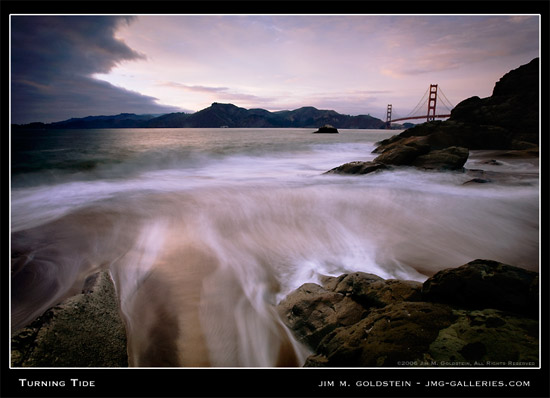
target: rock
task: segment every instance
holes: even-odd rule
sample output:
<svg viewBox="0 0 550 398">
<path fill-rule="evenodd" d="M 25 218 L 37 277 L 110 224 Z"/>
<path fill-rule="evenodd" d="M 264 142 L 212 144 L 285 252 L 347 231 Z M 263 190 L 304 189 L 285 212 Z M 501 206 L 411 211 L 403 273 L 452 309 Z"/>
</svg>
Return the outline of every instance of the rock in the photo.
<svg viewBox="0 0 550 398">
<path fill-rule="evenodd" d="M 308 283 L 303 285 L 286 297 L 277 307 L 279 313 L 283 321 L 295 334 L 299 341 L 314 349 L 325 335 L 340 326 L 351 325 L 357 322 L 365 316 L 367 311 L 360 305 L 342 294 L 329 291 L 316 284 Z"/>
<path fill-rule="evenodd" d="M 321 355 L 312 355 L 307 358 L 306 357 L 306 362 L 304 363 L 304 367 L 330 367 L 329 361 L 325 356 Z"/>
<path fill-rule="evenodd" d="M 437 338 L 431 343 L 423 359 L 430 362 L 435 361 L 433 366 L 444 366 L 446 362 L 457 362 L 464 366 L 464 364 L 490 366 L 510 366 L 509 362 L 524 362 L 538 367 L 539 344 L 538 321 L 492 309 L 482 310 L 454 310 L 453 314 L 457 317 L 450 326 L 439 331 Z"/>
<path fill-rule="evenodd" d="M 387 305 L 404 301 L 415 302 L 422 301 L 422 296 L 421 291 L 422 287 L 422 283 L 414 281 L 388 279 L 390 280 L 382 280 L 371 283 L 362 294 L 355 297 L 356 301 L 360 302 L 369 307 L 374 307 L 381 308 Z"/>
<path fill-rule="evenodd" d="M 457 105 L 451 112 L 451 119 L 473 124 L 497 126 L 507 130 L 510 134 L 508 143 L 510 150 L 514 147 L 513 140 L 527 142 L 538 145 L 539 125 L 538 105 L 540 85 L 539 76 L 539 59 L 535 58 L 529 63 L 507 73 L 496 83 L 491 97 L 481 99 L 474 97 Z"/>
<path fill-rule="evenodd" d="M 345 274 L 335 277 L 323 277 L 322 286 L 307 283 L 288 296 L 277 308 L 284 322 L 300 340 L 315 352 L 305 362 L 305 367 L 357 367 L 402 366 L 405 361 L 410 366 L 538 366 L 539 341 L 538 306 L 538 273 L 488 260 L 476 260 L 457 268 L 440 271 L 424 283 L 391 279 L 385 280 L 376 275 L 360 272 Z"/>
<path fill-rule="evenodd" d="M 402 281 L 393 279 L 385 280 L 375 275 L 362 272 L 358 272 L 350 274 L 344 274 L 338 277 L 334 277 L 326 278 L 323 282 L 323 287 L 329 290 L 348 296 L 368 309 L 373 308 L 379 308 L 391 303 L 403 301 L 420 301 L 422 284 L 415 281 Z"/>
<path fill-rule="evenodd" d="M 313 133 L 316 134 L 316 133 L 333 134 L 338 133 L 338 130 L 334 127 L 332 125 L 328 125 L 328 124 L 321 127 L 316 131 Z"/>
<path fill-rule="evenodd" d="M 370 173 L 375 171 L 389 169 L 389 167 L 384 164 L 367 161 L 366 162 L 360 161 L 354 161 L 342 165 L 332 169 L 323 174 L 354 174 L 361 175 Z"/>
<path fill-rule="evenodd" d="M 532 147 L 524 149 L 519 148 L 515 150 L 508 151 L 501 155 L 502 157 L 509 158 L 538 158 L 539 156 L 539 148 L 538 146 L 536 147 Z"/>
<path fill-rule="evenodd" d="M 392 148 L 385 151 L 380 155 L 374 159 L 374 163 L 379 163 L 393 165 L 408 165 L 419 156 L 428 152 L 428 150 L 425 150 L 404 144 L 402 145 L 396 145 Z"/>
<path fill-rule="evenodd" d="M 502 127 L 489 125 L 479 125 L 450 119 L 446 121 L 434 121 L 421 124 L 415 126 L 390 139 L 381 141 L 379 147 L 375 148 L 374 153 L 382 153 L 393 146 L 407 145 L 413 138 L 420 139 L 428 145 L 430 150 L 443 149 L 452 146 L 464 147 L 471 150 L 484 149 L 508 149 L 510 145 L 510 132 Z"/>
<path fill-rule="evenodd" d="M 365 174 L 373 171 L 391 168 L 388 166 L 412 166 L 423 169 L 450 170 L 460 170 L 468 159 L 469 153 L 468 149 L 459 145 L 464 143 L 456 138 L 456 134 L 450 134 L 449 137 L 440 133 L 435 133 L 431 135 L 407 136 L 409 129 L 401 135 L 382 141 L 374 152 L 380 154 L 371 162 L 351 162 L 330 170 L 329 173 Z M 434 126 L 428 123 L 430 127 L 424 128 L 430 132 Z"/>
<path fill-rule="evenodd" d="M 481 163 L 485 164 L 498 166 L 502 165 L 502 163 L 494 159 L 492 159 L 488 160 Z"/>
<path fill-rule="evenodd" d="M 35 321 L 12 336 L 12 366 L 17 367 L 128 367 L 125 326 L 119 315 L 118 302 L 113 283 L 108 273 L 101 272 L 91 276 L 86 282 L 82 293 L 68 299 L 47 311 Z"/>
<path fill-rule="evenodd" d="M 512 139 L 510 143 L 510 147 L 513 148 L 513 151 L 518 151 L 519 156 L 524 157 L 539 157 L 539 148 L 537 144 L 530 142 L 524 141 L 520 139 Z M 520 151 L 524 151 L 524 153 L 519 154 Z M 522 137 L 517 137 L 520 138 Z"/>
<path fill-rule="evenodd" d="M 462 185 L 480 184 L 489 183 L 497 183 L 511 185 L 522 185 L 525 178 L 532 178 L 532 176 L 528 174 L 523 174 L 511 172 L 509 173 L 505 172 L 488 170 L 472 169 L 465 169 L 464 175 L 472 177 L 470 180 L 464 182 Z"/>
<path fill-rule="evenodd" d="M 462 169 L 468 158 L 469 152 L 467 148 L 453 146 L 440 150 L 434 150 L 424 155 L 419 156 L 411 162 L 412 166 L 428 169 L 447 170 L 455 170 Z"/>
<path fill-rule="evenodd" d="M 372 311 L 366 318 L 351 326 L 338 328 L 326 336 L 319 345 L 317 353 L 325 359 L 313 358 L 307 365 L 324 366 L 359 366 L 363 367 L 386 366 L 398 366 L 399 361 L 414 361 L 421 357 L 438 336 L 440 330 L 449 327 L 455 318 L 450 307 L 440 304 L 421 302 L 400 302 Z"/>
<path fill-rule="evenodd" d="M 409 361 L 409 366 L 433 366 L 437 367 L 454 366 L 510 366 L 509 362 L 522 362 L 538 367 L 538 321 L 492 309 L 480 310 L 456 310 L 441 304 L 401 302 L 393 304 L 372 312 L 368 317 L 353 325 L 336 329 L 325 337 L 320 343 L 316 354 L 307 358 L 304 367 L 335 367 L 342 366 L 363 367 L 396 366 L 400 363 Z"/>
<path fill-rule="evenodd" d="M 489 260 L 476 260 L 457 268 L 442 270 L 424 282 L 422 292 L 424 299 L 430 301 L 446 303 L 461 307 L 472 309 L 484 309 L 489 308 L 515 312 L 520 314 L 533 316 L 538 315 L 538 273 Z"/>
<path fill-rule="evenodd" d="M 481 183 L 481 184 L 485 183 L 489 183 L 492 181 L 488 179 L 477 178 L 473 178 L 473 179 L 467 181 L 462 184 L 463 185 L 465 185 L 475 183 Z"/>
<path fill-rule="evenodd" d="M 373 153 L 382 153 L 386 152 L 391 151 L 400 147 L 405 146 L 410 147 L 417 150 L 418 155 L 428 153 L 431 147 L 428 141 L 428 137 L 418 136 L 412 136 L 406 135 L 409 130 L 407 130 L 399 135 L 393 136 L 388 139 L 379 142 L 377 148 L 373 149 Z"/>
<path fill-rule="evenodd" d="M 362 272 L 357 272 L 349 274 L 343 274 L 337 277 L 326 277 L 322 280 L 323 286 L 325 289 L 339 293 L 347 296 L 351 296 L 355 298 L 363 294 L 371 283 L 379 281 L 383 281 L 383 279 L 376 275 Z"/>
<path fill-rule="evenodd" d="M 469 153 L 467 148 L 452 146 L 446 147 L 443 149 L 435 149 L 429 144 L 430 140 L 425 137 L 409 137 L 400 141 L 388 143 L 386 147 L 381 150 L 381 154 L 375 158 L 373 162 L 392 165 L 408 165 L 426 169 L 451 170 L 461 169 L 468 159 Z M 435 144 L 435 148 L 440 147 Z"/>
</svg>

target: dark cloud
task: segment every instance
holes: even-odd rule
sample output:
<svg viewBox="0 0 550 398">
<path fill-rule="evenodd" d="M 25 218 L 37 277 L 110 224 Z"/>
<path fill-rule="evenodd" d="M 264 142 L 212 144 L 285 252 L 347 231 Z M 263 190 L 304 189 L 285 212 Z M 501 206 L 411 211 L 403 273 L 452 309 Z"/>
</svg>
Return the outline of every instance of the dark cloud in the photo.
<svg viewBox="0 0 550 398">
<path fill-rule="evenodd" d="M 123 42 L 114 37 L 116 29 L 122 24 L 131 23 L 132 17 L 88 16 L 13 16 L 11 20 L 11 114 L 13 123 L 25 123 L 35 121 L 52 122 L 74 117 L 125 112 L 144 113 L 159 113 L 177 111 L 177 108 L 159 105 L 155 102 L 155 98 L 120 88 L 91 77 L 96 73 L 107 73 L 120 62 L 142 59 L 146 57 L 130 48 Z"/>
</svg>

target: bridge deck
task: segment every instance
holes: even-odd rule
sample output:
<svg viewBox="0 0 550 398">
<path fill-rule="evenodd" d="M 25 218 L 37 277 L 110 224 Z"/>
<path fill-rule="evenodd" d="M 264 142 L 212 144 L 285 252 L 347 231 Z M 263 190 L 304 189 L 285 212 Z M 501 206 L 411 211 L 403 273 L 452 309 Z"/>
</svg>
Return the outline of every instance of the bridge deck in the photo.
<svg viewBox="0 0 550 398">
<path fill-rule="evenodd" d="M 427 119 L 428 116 L 426 115 L 422 116 L 416 116 L 400 118 L 392 120 L 390 120 L 390 123 L 404 120 L 421 119 Z M 448 114 L 443 114 L 445 115 L 441 115 L 429 116 L 432 118 L 440 118 L 449 117 L 452 115 Z"/>
</svg>

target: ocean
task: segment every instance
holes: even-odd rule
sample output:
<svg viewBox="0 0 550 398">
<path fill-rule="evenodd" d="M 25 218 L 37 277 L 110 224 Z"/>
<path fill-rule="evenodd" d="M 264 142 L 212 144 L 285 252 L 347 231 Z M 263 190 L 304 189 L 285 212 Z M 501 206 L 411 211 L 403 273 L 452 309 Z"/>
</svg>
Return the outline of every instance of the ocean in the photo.
<svg viewBox="0 0 550 398">
<path fill-rule="evenodd" d="M 323 173 L 346 162 L 374 160 L 375 143 L 400 132 L 393 130 L 340 130 L 340 134 L 311 134 L 316 129 L 219 129 L 126 129 L 13 131 L 11 137 L 11 266 L 24 271 L 12 278 L 11 328 L 17 330 L 60 301 L 79 292 L 86 277 L 100 270 L 108 270 L 115 282 L 122 315 L 127 327 L 130 366 L 252 367 L 301 366 L 310 352 L 296 341 L 277 316 L 275 306 L 287 294 L 304 283 L 319 282 L 319 277 L 361 271 L 385 278 L 423 281 L 441 269 L 457 267 L 477 258 L 494 260 L 539 272 L 539 160 L 509 157 L 502 151 L 471 151 L 465 167 L 475 173 L 424 171 L 406 167 L 356 177 Z M 488 183 L 471 182 L 480 169 Z"/>
</svg>

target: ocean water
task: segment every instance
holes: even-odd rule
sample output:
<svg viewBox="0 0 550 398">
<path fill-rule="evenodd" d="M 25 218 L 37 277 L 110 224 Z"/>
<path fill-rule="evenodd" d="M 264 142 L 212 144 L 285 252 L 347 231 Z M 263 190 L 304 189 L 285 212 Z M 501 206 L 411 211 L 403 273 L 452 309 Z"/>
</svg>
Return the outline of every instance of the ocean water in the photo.
<svg viewBox="0 0 550 398">
<path fill-rule="evenodd" d="M 533 270 L 539 271 L 539 160 L 511 158 L 497 151 L 471 151 L 466 169 L 484 170 L 492 183 L 467 183 L 475 177 L 469 173 L 422 171 L 406 167 L 362 176 L 327 175 L 323 173 L 348 161 L 373 160 L 375 143 L 399 132 L 380 130 L 342 130 L 336 135 L 311 134 L 314 129 L 130 129 L 18 131 L 11 134 L 11 330 L 17 330 L 63 299 L 79 292 L 86 277 L 99 270 L 108 270 L 114 279 L 127 329 L 130 366 L 253 367 L 301 366 L 309 353 L 288 332 L 276 314 L 275 306 L 285 295 L 305 282 L 318 282 L 321 276 L 361 271 L 389 278 L 423 281 L 441 269 L 456 267 L 478 258 L 490 259 Z"/>
</svg>

